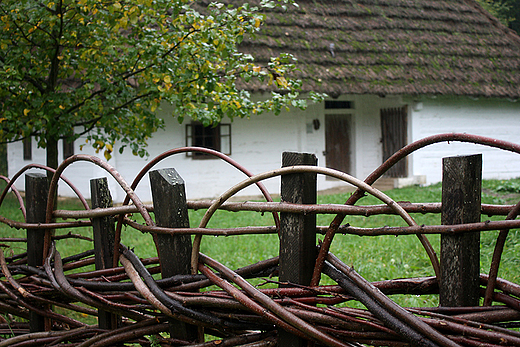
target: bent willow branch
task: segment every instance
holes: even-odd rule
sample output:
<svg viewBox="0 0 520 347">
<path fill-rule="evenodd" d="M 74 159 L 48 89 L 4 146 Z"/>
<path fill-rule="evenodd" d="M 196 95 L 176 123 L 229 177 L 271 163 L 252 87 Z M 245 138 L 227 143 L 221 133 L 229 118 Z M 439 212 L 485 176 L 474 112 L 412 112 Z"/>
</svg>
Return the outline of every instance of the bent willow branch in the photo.
<svg viewBox="0 0 520 347">
<path fill-rule="evenodd" d="M 438 202 L 411 203 L 395 201 L 370 185 L 393 165 L 418 149 L 442 141 L 459 141 L 494 147 L 520 154 L 520 145 L 467 134 L 444 134 L 424 139 L 404 147 L 363 181 L 336 170 L 307 166 L 292 166 L 254 175 L 227 156 L 215 151 L 196 147 L 186 147 L 168 151 L 150 161 L 130 184 L 111 166 L 95 157 L 80 155 L 69 157 L 54 173 L 46 200 L 45 223 L 28 223 L 23 199 L 13 185 L 27 169 L 51 170 L 39 165 L 31 165 L 23 169 L 10 180 L 6 177 L 7 187 L 0 197 L 0 204 L 5 203 L 10 188 L 23 211 L 18 219 L 0 214 L 0 221 L 7 228 L 40 231 L 48 236 L 42 244 L 44 257 L 39 264 L 31 264 L 24 245 L 33 242 L 31 237 L 0 237 L 0 346 L 181 346 L 201 347 L 214 346 L 275 346 L 288 335 L 321 346 L 503 346 L 520 346 L 520 285 L 497 277 L 509 229 L 520 228 L 520 221 L 516 220 L 520 205 L 481 205 L 481 214 L 505 219 L 453 225 L 418 225 L 413 216 L 419 214 L 440 214 L 443 206 Z M 206 211 L 198 227 L 175 227 L 157 226 L 154 217 L 156 206 L 144 204 L 134 190 L 147 172 L 167 158 L 194 150 L 216 156 L 244 174 L 245 180 L 233 185 L 214 201 L 187 201 L 185 208 Z M 226 260 L 201 254 L 200 249 L 204 234 L 217 236 L 281 234 L 280 213 L 299 215 L 331 215 L 331 225 L 312 227 L 325 238 L 318 243 L 312 280 L 304 285 L 279 279 L 281 256 L 268 259 L 233 270 L 224 265 Z M 390 298 L 396 294 L 414 296 L 439 295 L 439 260 L 425 235 L 437 234 L 450 235 L 477 232 L 496 233 L 497 242 L 489 273 L 479 275 L 484 305 L 467 307 L 400 307 Z M 427 254 L 435 276 L 394 279 L 369 282 L 330 251 L 333 239 L 337 234 L 362 236 L 397 235 L 417 235 Z M 355 186 L 355 191 L 344 204 L 301 204 L 274 201 L 262 182 L 270 177 L 308 173 L 331 176 Z M 192 273 L 179 273 L 160 276 L 162 263 L 159 257 L 141 258 L 133 244 L 122 244 L 122 234 L 130 229 L 155 235 L 167 235 L 173 246 L 178 235 L 192 235 L 194 241 L 190 251 L 182 255 L 191 259 Z M 128 196 L 121 206 L 91 209 L 82 194 L 63 175 L 65 168 L 79 161 L 98 166 L 112 176 Z M 217 210 L 266 213 L 274 215 L 272 225 L 222 228 L 209 228 L 208 223 Z M 54 209 L 57 185 L 61 180 L 72 187 L 84 209 L 75 211 Z M 383 225 L 367 228 L 343 223 L 345 216 L 361 216 L 375 219 L 381 215 L 393 215 L 401 218 L 406 226 Z M 110 262 L 98 252 L 98 240 L 92 231 L 97 220 L 107 217 L 112 221 L 113 239 L 100 249 L 110 254 Z M 233 196 L 250 185 L 256 185 L 267 201 L 231 202 Z M 360 206 L 354 204 L 365 194 L 370 194 L 382 201 L 380 205 Z M 65 241 L 83 246 L 82 252 L 61 257 L 66 251 Z M 187 333 L 190 326 L 196 334 Z"/>
</svg>

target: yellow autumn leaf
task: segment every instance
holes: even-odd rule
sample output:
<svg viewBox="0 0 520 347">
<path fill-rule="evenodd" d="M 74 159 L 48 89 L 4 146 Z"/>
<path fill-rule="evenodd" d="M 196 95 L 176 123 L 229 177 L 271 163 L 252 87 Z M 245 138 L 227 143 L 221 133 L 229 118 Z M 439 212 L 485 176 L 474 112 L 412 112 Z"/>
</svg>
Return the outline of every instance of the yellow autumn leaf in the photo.
<svg viewBox="0 0 520 347">
<path fill-rule="evenodd" d="M 106 147 L 107 151 L 111 152 L 113 151 L 113 147 L 112 144 L 106 144 Z"/>
<path fill-rule="evenodd" d="M 287 88 L 288 87 L 288 83 L 286 79 L 283 77 L 277 77 L 276 80 L 277 84 L 281 87 L 283 88 Z"/>
<path fill-rule="evenodd" d="M 26 116 L 29 114 L 30 110 L 28 109 L 24 109 L 23 114 L 24 112 L 25 117 Z"/>
<path fill-rule="evenodd" d="M 258 28 L 259 28 L 259 27 L 261 23 L 260 19 L 258 18 L 256 18 L 255 21 L 255 27 Z"/>
<path fill-rule="evenodd" d="M 163 78 L 164 82 L 168 84 L 169 83 L 171 83 L 171 77 L 168 75 Z"/>
</svg>

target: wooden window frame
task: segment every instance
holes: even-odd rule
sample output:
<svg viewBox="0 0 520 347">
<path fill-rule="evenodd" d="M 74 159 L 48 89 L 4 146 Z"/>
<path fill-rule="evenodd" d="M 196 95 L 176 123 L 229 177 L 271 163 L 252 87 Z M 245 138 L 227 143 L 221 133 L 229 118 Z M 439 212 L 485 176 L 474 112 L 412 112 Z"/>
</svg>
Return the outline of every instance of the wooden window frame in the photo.
<svg viewBox="0 0 520 347">
<path fill-rule="evenodd" d="M 23 146 L 23 160 L 32 160 L 32 139 L 31 137 L 27 137 L 22 140 Z"/>
<path fill-rule="evenodd" d="M 70 141 L 70 142 L 65 139 L 62 140 L 63 158 L 64 160 L 74 155 L 75 154 L 74 145 L 74 140 Z"/>
<path fill-rule="evenodd" d="M 194 121 L 186 125 L 186 147 L 202 147 L 216 150 L 226 155 L 231 155 L 231 124 L 219 124 L 214 127 L 205 127 L 199 122 Z M 217 157 L 205 153 L 195 152 L 187 152 L 185 156 L 195 159 L 217 159 Z"/>
</svg>

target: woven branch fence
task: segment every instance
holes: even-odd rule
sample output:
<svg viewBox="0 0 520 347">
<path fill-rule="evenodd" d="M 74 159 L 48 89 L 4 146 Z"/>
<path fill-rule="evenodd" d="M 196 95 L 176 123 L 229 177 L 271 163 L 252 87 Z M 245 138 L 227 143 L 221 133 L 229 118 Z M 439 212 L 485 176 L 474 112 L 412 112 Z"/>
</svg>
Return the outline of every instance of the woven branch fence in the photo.
<svg viewBox="0 0 520 347">
<path fill-rule="evenodd" d="M 65 160 L 49 182 L 45 174 L 25 173 L 31 168 L 50 169 L 36 165 L 29 165 L 12 178 L 0 198 L 0 204 L 10 190 L 17 196 L 25 221 L 19 222 L 0 217 L 1 221 L 9 227 L 27 230 L 27 239 L 3 238 L 4 243 L 26 243 L 27 252 L 6 257 L 0 248 L 0 346 L 273 346 L 520 346 L 520 285 L 496 277 L 509 230 L 520 226 L 516 219 L 520 206 L 480 204 L 481 155 L 444 158 L 443 198 L 439 203 L 397 203 L 371 185 L 397 162 L 416 150 L 438 142 L 458 141 L 490 146 L 520 154 L 520 145 L 467 134 L 445 134 L 429 137 L 404 147 L 363 181 L 336 170 L 317 167 L 314 155 L 284 152 L 281 169 L 255 175 L 221 153 L 201 148 L 184 148 L 167 151 L 150 162 L 129 185 L 113 167 L 96 157 L 76 155 Z M 434 277 L 398 279 L 370 283 L 329 251 L 336 233 L 371 236 L 380 235 L 417 235 L 436 272 Z M 155 165 L 170 156 L 189 151 L 198 151 L 217 156 L 243 172 L 248 178 L 230 188 L 214 201 L 186 201 L 183 181 L 174 169 L 151 170 Z M 204 235 L 239 235 L 244 234 L 279 234 L 280 256 L 233 270 L 199 252 Z M 113 207 L 106 178 L 91 180 L 91 206 L 61 173 L 77 161 L 86 161 L 105 169 L 128 195 L 122 206 Z M 233 211 L 254 211 L 273 214 L 273 226 L 219 229 L 206 228 L 217 209 Z M 316 205 L 316 178 L 317 174 L 330 176 L 358 187 L 344 205 Z M 158 257 L 142 259 L 120 240 L 123 227 L 136 229 L 153 235 Z M 347 215 L 373 216 L 379 214 L 393 214 L 402 217 L 408 227 L 361 228 L 342 223 Z M 499 231 L 489 274 L 479 274 L 478 233 L 491 230 Z M 57 185 L 60 180 L 74 189 L 85 209 L 79 212 L 54 209 Z M 393 294 L 422 295 L 439 293 L 440 307 L 403 308 L 388 298 Z M 62 258 L 55 245 L 63 239 L 72 237 L 86 239 L 85 252 Z M 249 185 L 258 185 L 267 202 L 230 202 L 230 198 Z M 154 205 L 144 205 L 133 191 L 149 172 Z M 281 175 L 281 202 L 274 202 L 261 181 Z M 410 213 L 441 213 L 443 225 L 417 225 Z M 190 228 L 187 216 L 188 209 L 207 209 L 199 226 Z M 354 206 L 365 193 L 381 199 L 382 205 Z M 429 243 L 426 234 L 441 234 L 440 260 Z M 12 184 L 24 173 L 26 182 L 25 203 Z M 70 312 L 96 317 L 98 324 L 90 325 L 71 317 Z M 316 214 L 334 215 L 329 226 L 316 226 Z M 276 288 L 257 288 L 250 283 L 258 279 L 278 283 Z M 480 213 L 506 216 L 504 220 L 480 222 Z M 92 227 L 92 238 L 74 235 L 74 228 Z M 349 301 L 358 301 L 365 309 L 350 308 L 343 304 Z M 141 225 L 127 217 L 138 212 L 145 222 Z M 320 285 L 322 276 L 328 276 L 336 285 Z M 80 272 L 82 268 L 93 264 L 96 270 Z M 316 234 L 324 234 L 323 241 L 316 245 Z"/>
</svg>

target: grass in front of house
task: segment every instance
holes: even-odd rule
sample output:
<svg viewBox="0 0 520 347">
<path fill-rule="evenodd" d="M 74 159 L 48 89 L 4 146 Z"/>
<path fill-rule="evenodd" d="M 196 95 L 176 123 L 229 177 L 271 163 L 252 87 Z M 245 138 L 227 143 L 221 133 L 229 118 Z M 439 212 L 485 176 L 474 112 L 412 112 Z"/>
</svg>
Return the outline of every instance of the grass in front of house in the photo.
<svg viewBox="0 0 520 347">
<path fill-rule="evenodd" d="M 331 248 L 332 252 L 368 280 L 373 281 L 410 277 L 431 276 L 433 271 L 428 258 L 416 236 L 387 236 L 365 237 L 350 235 L 336 235 Z M 278 235 L 243 235 L 223 237 L 203 236 L 201 251 L 231 268 L 237 268 L 278 255 Z M 209 227 L 222 228 L 245 226 L 274 225 L 272 215 L 252 212 L 236 212 L 218 211 L 210 221 Z M 516 203 L 520 196 L 520 179 L 503 181 L 493 180 L 483 182 L 483 203 L 506 204 Z M 520 235 L 518 230 L 512 230 L 506 244 L 499 276 L 516 283 L 520 283 L 520 274 L 517 269 L 520 264 Z M 397 201 L 424 202 L 439 202 L 441 198 L 441 184 L 424 187 L 412 187 L 390 190 L 385 193 Z M 122 242 L 133 249 L 142 258 L 152 257 L 157 254 L 151 236 L 127 227 L 122 231 Z M 349 216 L 343 221 L 357 227 L 400 226 L 406 225 L 398 216 L 375 216 L 369 217 Z M 488 272 L 496 238 L 498 231 L 490 231 L 481 233 L 481 272 Z M 87 241 L 70 239 L 57 241 L 57 247 L 63 257 L 79 253 L 92 248 L 92 244 Z M 437 305 L 436 298 L 428 296 L 420 297 L 400 297 L 396 300 L 402 305 L 415 306 Z M 21 214 L 14 199 L 8 198 L 0 208 L 0 215 L 21 221 Z M 418 224 L 433 225 L 440 224 L 440 216 L 432 214 L 417 214 L 412 216 Z M 319 203 L 344 203 L 350 193 L 319 196 Z M 1 224 L 0 229 L 0 237 L 25 237 L 25 231 L 13 229 Z M 7 256 L 23 252 L 26 247 L 23 243 L 6 243 L 11 247 L 5 248 Z M 82 209 L 81 205 L 75 200 L 59 201 L 58 209 Z M 190 221 L 192 226 L 197 226 L 205 210 L 190 211 Z M 368 205 L 381 203 L 377 199 L 368 196 L 361 199 L 356 205 Z M 318 215 L 318 225 L 328 225 L 335 216 L 329 215 Z M 439 254 L 440 237 L 436 235 L 427 236 Z M 87 236 L 91 236 L 91 232 L 87 227 L 71 231 Z M 66 234 L 69 230 L 57 230 L 59 234 Z M 330 283 L 324 275 L 321 283 Z M 491 219 L 483 215 L 482 220 Z M 505 217 L 492 217 L 499 220 Z"/>
</svg>

